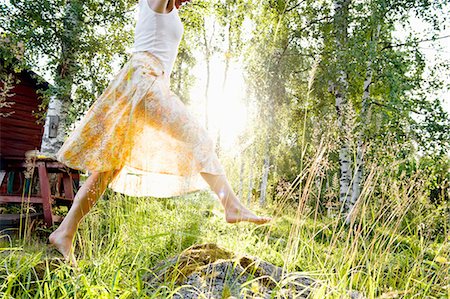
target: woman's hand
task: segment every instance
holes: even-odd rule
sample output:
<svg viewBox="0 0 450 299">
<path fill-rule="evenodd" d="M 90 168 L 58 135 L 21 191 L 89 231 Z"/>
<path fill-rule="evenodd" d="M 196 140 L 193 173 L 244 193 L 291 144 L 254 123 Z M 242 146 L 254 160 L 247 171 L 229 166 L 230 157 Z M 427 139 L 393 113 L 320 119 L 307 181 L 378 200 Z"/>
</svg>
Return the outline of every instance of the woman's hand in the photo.
<svg viewBox="0 0 450 299">
<path fill-rule="evenodd" d="M 190 0 L 175 0 L 175 5 L 177 9 L 182 5 L 184 4 L 182 3 L 191 2 L 191 0 Z"/>
<path fill-rule="evenodd" d="M 174 4 L 177 9 L 181 6 L 186 2 L 190 2 L 192 0 L 147 0 L 150 7 L 150 8 L 158 13 L 167 13 L 172 10 L 172 3 Z"/>
</svg>

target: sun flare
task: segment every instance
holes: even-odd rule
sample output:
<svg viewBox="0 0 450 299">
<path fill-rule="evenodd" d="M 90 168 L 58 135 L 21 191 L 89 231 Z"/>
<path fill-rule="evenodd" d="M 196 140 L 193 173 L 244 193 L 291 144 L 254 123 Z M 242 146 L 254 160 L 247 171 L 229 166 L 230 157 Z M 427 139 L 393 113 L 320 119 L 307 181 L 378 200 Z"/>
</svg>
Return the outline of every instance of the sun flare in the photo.
<svg viewBox="0 0 450 299">
<path fill-rule="evenodd" d="M 228 70 L 226 79 L 224 85 L 225 67 L 225 61 L 219 57 L 215 57 L 211 60 L 210 85 L 207 99 L 205 99 L 205 91 L 207 76 L 205 61 L 200 62 L 193 70 L 193 74 L 197 79 L 195 84 L 191 92 L 191 108 L 204 125 L 206 123 L 205 110 L 206 105 L 208 105 L 207 113 L 208 125 L 208 130 L 215 141 L 219 140 L 218 136 L 220 135 L 220 145 L 222 149 L 229 150 L 233 150 L 236 146 L 238 142 L 238 137 L 243 133 L 248 122 L 248 110 L 245 103 L 246 91 L 245 81 L 243 77 L 243 72 L 242 65 L 236 62 L 231 62 Z"/>
</svg>

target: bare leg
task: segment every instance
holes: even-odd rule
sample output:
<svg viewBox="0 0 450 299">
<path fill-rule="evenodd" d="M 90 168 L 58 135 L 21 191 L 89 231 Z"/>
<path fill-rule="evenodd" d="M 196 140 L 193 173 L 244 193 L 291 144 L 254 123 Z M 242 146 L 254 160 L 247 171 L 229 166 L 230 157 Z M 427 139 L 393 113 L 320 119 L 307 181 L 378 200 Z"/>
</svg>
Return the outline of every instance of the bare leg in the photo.
<svg viewBox="0 0 450 299">
<path fill-rule="evenodd" d="M 256 215 L 251 211 L 244 206 L 242 204 L 238 199 L 234 193 L 225 175 L 215 175 L 207 173 L 201 172 L 202 176 L 219 198 L 219 199 L 225 210 L 225 218 L 228 223 L 234 223 L 244 221 L 246 221 L 258 224 L 262 224 L 270 221 L 272 219 L 268 217 L 261 217 Z"/>
<path fill-rule="evenodd" d="M 76 265 L 76 260 L 73 252 L 72 245 L 73 239 L 78 227 L 78 225 L 82 219 L 90 210 L 98 199 L 104 192 L 108 184 L 118 172 L 118 170 L 113 171 L 103 172 L 93 172 L 78 191 L 75 196 L 73 204 L 68 213 L 58 228 L 49 236 L 49 240 L 71 265 Z"/>
<path fill-rule="evenodd" d="M 151 94 L 151 99 L 144 101 L 143 100 L 137 115 L 143 118 L 142 122 L 152 125 L 165 132 L 174 138 L 192 146 L 193 157 L 199 164 L 206 163 L 210 163 L 210 155 L 214 154 L 214 146 L 212 140 L 208 137 L 208 133 L 189 112 L 181 100 L 175 95 L 171 93 L 169 97 L 157 95 L 166 93 L 157 92 Z M 232 223 L 243 221 L 247 221 L 260 224 L 270 221 L 272 219 L 257 216 L 242 205 L 233 192 L 227 180 L 225 175 L 215 175 L 205 172 L 199 172 L 212 189 L 218 195 L 221 202 L 225 209 L 225 215 L 227 222 Z M 216 156 L 213 164 L 220 165 Z"/>
</svg>

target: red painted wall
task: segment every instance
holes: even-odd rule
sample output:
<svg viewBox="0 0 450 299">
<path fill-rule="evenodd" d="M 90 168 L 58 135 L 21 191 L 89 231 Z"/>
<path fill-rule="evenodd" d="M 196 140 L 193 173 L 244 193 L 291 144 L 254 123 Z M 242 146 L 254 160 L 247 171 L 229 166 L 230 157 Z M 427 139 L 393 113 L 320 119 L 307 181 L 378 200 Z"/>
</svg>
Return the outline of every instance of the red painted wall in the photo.
<svg viewBox="0 0 450 299">
<path fill-rule="evenodd" d="M 23 158 L 26 151 L 35 149 L 39 150 L 44 129 L 43 124 L 36 124 L 36 118 L 31 111 L 38 111 L 38 106 L 41 102 L 36 92 L 38 88 L 37 81 L 30 76 L 30 72 L 25 71 L 16 75 L 21 81 L 11 92 L 15 94 L 7 100 L 15 102 L 10 108 L 2 108 L 1 112 L 5 113 L 13 111 L 15 112 L 7 117 L 0 117 L 0 155 L 4 158 L 14 157 Z"/>
</svg>

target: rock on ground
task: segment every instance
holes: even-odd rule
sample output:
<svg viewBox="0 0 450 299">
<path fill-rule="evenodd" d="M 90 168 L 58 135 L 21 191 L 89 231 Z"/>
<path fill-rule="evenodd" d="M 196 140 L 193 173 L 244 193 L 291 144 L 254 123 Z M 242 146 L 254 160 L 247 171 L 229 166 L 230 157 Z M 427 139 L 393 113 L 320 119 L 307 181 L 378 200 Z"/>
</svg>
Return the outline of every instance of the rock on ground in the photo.
<svg viewBox="0 0 450 299">
<path fill-rule="evenodd" d="M 283 273 L 283 269 L 260 259 L 250 256 L 239 256 L 230 251 L 219 247 L 215 244 L 202 244 L 189 247 L 179 255 L 160 263 L 143 277 L 150 292 L 165 284 L 173 283 L 174 288 L 179 288 L 172 298 L 265 298 L 308 298 L 315 288 L 319 286 L 319 282 L 297 273 Z M 350 291 L 347 298 L 356 299 L 365 298 L 359 292 Z"/>
</svg>

